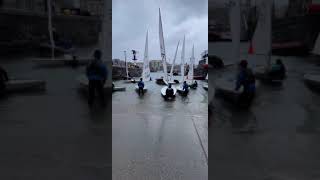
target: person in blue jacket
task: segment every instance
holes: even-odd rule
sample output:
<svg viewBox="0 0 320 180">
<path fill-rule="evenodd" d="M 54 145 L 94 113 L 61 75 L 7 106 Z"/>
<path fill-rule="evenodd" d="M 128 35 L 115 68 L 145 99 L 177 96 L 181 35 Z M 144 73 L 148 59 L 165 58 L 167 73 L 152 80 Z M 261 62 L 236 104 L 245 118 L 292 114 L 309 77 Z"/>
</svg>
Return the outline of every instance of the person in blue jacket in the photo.
<svg viewBox="0 0 320 180">
<path fill-rule="evenodd" d="M 188 92 L 189 88 L 188 83 L 187 85 L 186 81 L 184 81 L 183 86 L 183 91 Z"/>
<path fill-rule="evenodd" d="M 139 95 L 143 94 L 142 95 L 144 94 L 144 89 L 143 91 L 144 87 L 144 83 L 142 78 L 140 78 L 140 81 L 138 83 L 138 89 L 139 87 L 138 91 Z"/>
<path fill-rule="evenodd" d="M 105 106 L 104 88 L 103 88 L 107 78 L 107 69 L 105 65 L 103 63 L 101 59 L 102 55 L 102 52 L 99 50 L 95 50 L 94 54 L 94 58 L 92 62 L 90 62 L 86 69 L 86 74 L 89 81 L 89 97 L 88 102 L 90 106 L 92 106 L 94 102 L 95 96 L 95 92 L 97 91 L 101 101 L 102 106 Z"/>
<path fill-rule="evenodd" d="M 235 90 L 238 91 L 243 85 L 243 90 L 239 98 L 239 104 L 248 107 L 250 106 L 255 94 L 256 90 L 255 82 L 255 78 L 253 73 L 251 69 L 247 67 L 248 65 L 247 61 L 246 60 L 242 60 L 239 65 L 240 69 L 240 71 L 237 77 L 236 85 Z"/>
</svg>

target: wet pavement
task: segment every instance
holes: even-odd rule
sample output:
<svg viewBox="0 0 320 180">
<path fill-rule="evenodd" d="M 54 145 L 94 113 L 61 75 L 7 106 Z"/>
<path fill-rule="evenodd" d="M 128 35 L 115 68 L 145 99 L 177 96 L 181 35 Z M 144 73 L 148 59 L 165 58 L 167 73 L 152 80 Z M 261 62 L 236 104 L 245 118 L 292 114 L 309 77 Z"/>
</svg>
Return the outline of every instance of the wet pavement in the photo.
<svg viewBox="0 0 320 180">
<path fill-rule="evenodd" d="M 234 77 L 235 75 L 232 68 L 221 70 L 210 70 L 209 77 L 209 96 L 212 97 L 211 102 L 215 107 L 212 120 L 212 124 L 209 128 L 209 144 L 210 158 L 209 175 L 210 179 L 231 180 L 229 179 L 248 180 L 266 179 L 270 180 L 299 179 L 309 180 L 320 179 L 320 171 L 319 167 L 320 159 L 320 147 L 319 143 L 320 135 L 320 94 L 307 87 L 302 80 L 304 73 L 315 72 L 320 72 L 320 68 L 316 57 L 281 57 L 288 70 L 287 74 L 288 76 L 282 85 L 261 84 L 258 90 L 256 98 L 251 108 L 247 111 L 242 111 L 238 110 L 231 104 L 220 98 L 213 97 L 214 89 L 213 85 L 216 78 Z M 210 55 L 218 55 L 230 62 L 231 60 L 227 55 L 222 53 L 221 49 L 230 47 L 228 43 L 218 44 L 209 44 Z M 247 45 L 242 45 L 242 58 L 248 58 L 250 65 L 263 65 L 264 61 L 256 57 L 248 57 L 245 53 Z M 271 57 L 274 60 L 279 57 Z"/>
<path fill-rule="evenodd" d="M 155 81 L 145 82 L 148 89 L 147 93 L 143 96 L 139 97 L 135 89 L 135 84 L 127 84 L 122 81 L 116 81 L 114 85 L 128 88 L 123 92 L 114 92 L 112 96 L 112 121 L 113 137 L 112 146 L 113 158 L 112 165 L 113 179 L 128 179 L 132 180 L 151 179 L 178 179 L 189 180 L 199 179 L 204 180 L 208 179 L 208 164 L 207 160 L 208 156 L 208 129 L 207 120 L 208 116 L 207 105 L 207 92 L 202 87 L 202 83 L 200 80 L 198 90 L 190 90 L 188 97 L 181 97 L 178 93 L 175 101 L 168 102 L 164 100 L 160 93 L 162 86 L 156 84 Z M 153 80 L 162 75 L 158 73 L 152 73 Z"/>
<path fill-rule="evenodd" d="M 112 138 L 111 129 L 111 94 L 108 99 L 108 106 L 104 109 L 97 107 L 90 110 L 87 105 L 87 101 L 84 95 L 78 92 L 78 86 L 77 77 L 84 73 L 84 66 L 74 69 L 70 67 L 44 68 L 35 67 L 33 62 L 26 60 L 13 58 L 9 60 L 1 60 L 1 65 L 7 69 L 10 76 L 14 78 L 35 79 L 47 80 L 46 92 L 22 93 L 9 95 L 0 99 L 0 140 L 1 144 L 0 153 L 0 179 L 68 179 L 108 179 L 111 175 L 111 142 Z"/>
</svg>

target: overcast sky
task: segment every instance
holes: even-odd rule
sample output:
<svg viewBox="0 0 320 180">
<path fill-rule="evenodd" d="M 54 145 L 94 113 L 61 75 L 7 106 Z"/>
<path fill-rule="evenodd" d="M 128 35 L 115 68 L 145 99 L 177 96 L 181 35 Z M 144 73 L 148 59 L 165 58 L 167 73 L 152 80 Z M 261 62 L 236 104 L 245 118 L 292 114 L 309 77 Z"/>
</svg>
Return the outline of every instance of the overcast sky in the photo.
<svg viewBox="0 0 320 180">
<path fill-rule="evenodd" d="M 208 0 L 148 0 L 113 0 L 112 5 L 112 57 L 115 58 L 124 59 L 124 55 L 123 51 L 127 50 L 127 60 L 132 59 L 131 49 L 138 50 L 137 58 L 142 62 L 144 52 L 145 40 L 147 29 L 149 30 L 149 60 L 161 59 L 160 53 L 159 36 L 159 7 L 161 7 L 161 11 L 164 35 L 165 45 L 167 58 L 168 58 L 172 61 L 178 41 L 180 40 L 180 44 L 177 57 L 176 62 L 180 62 L 183 37 L 186 34 L 186 43 L 185 56 L 188 61 L 190 57 L 193 43 L 195 47 L 195 56 L 197 61 L 200 57 L 200 55 L 203 51 L 208 49 Z"/>
</svg>

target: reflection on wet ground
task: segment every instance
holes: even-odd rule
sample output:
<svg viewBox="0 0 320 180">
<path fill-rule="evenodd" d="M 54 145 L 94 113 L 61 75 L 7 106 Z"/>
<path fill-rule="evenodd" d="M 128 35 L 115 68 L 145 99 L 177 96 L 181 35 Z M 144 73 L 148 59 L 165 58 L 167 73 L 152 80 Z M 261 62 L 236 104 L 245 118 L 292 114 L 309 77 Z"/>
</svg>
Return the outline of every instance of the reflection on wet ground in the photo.
<svg viewBox="0 0 320 180">
<path fill-rule="evenodd" d="M 153 81 L 145 83 L 149 91 L 143 96 L 139 97 L 135 89 L 135 84 L 127 84 L 122 81 L 117 81 L 115 86 L 126 86 L 126 92 L 114 92 L 112 106 L 113 148 L 113 157 L 112 166 L 114 179 L 193 179 L 208 179 L 208 166 L 207 162 L 208 154 L 207 142 L 208 144 L 207 123 L 208 114 L 207 111 L 207 92 L 202 87 L 202 83 L 200 80 L 198 90 L 190 90 L 189 94 L 186 98 L 178 95 L 174 101 L 165 101 L 159 92 L 163 86 L 158 85 Z M 152 79 L 162 76 L 160 74 L 152 73 Z"/>
<path fill-rule="evenodd" d="M 69 67 L 49 68 L 36 68 L 32 62 L 25 60 L 15 60 L 2 63 L 1 65 L 7 69 L 11 77 L 29 79 L 41 79 L 47 81 L 47 87 L 45 92 L 14 94 L 4 97 L 0 99 L 0 140 L 1 144 L 0 153 L 0 166 L 1 168 L 0 179 L 109 179 L 111 172 L 111 92 L 109 97 L 108 106 L 104 109 L 97 107 L 90 110 L 88 107 L 86 98 L 82 94 L 77 92 L 78 84 L 76 80 L 78 76 L 84 72 L 84 67 L 80 67 L 75 69 Z"/>
<path fill-rule="evenodd" d="M 257 96 L 251 108 L 247 111 L 242 111 L 238 110 L 231 104 L 220 98 L 215 97 L 210 101 L 215 107 L 213 114 L 212 123 L 209 129 L 210 147 L 210 162 L 215 162 L 210 164 L 210 178 L 221 179 L 320 179 L 320 172 L 317 166 L 320 162 L 319 152 L 320 150 L 319 142 L 320 134 L 320 94 L 313 91 L 305 85 L 302 79 L 304 73 L 315 72 L 320 72 L 320 68 L 316 65 L 316 61 L 312 58 L 283 57 L 282 58 L 288 69 L 288 78 L 280 85 L 260 84 Z M 223 70 L 211 70 L 209 74 L 210 79 L 209 96 L 211 97 L 214 92 L 213 82 L 219 77 L 234 76 L 232 68 Z M 264 61 L 257 61 L 255 65 L 262 65 Z"/>
</svg>

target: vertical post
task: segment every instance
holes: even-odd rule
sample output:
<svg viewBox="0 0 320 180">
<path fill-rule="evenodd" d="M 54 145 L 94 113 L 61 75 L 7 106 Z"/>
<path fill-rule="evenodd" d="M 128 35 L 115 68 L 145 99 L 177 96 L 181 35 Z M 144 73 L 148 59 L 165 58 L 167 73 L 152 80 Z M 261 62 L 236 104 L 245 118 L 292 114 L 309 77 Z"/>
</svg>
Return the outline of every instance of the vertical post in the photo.
<svg viewBox="0 0 320 180">
<path fill-rule="evenodd" d="M 125 59 L 126 73 L 126 78 L 129 79 L 128 70 L 127 62 L 126 55 L 126 51 L 124 51 Z"/>
<path fill-rule="evenodd" d="M 48 16 L 48 28 L 50 40 L 51 46 L 51 59 L 54 59 L 55 58 L 55 54 L 54 50 L 55 46 L 53 35 L 52 28 L 52 10 L 51 6 L 52 8 L 51 0 L 47 0 Z"/>
</svg>

